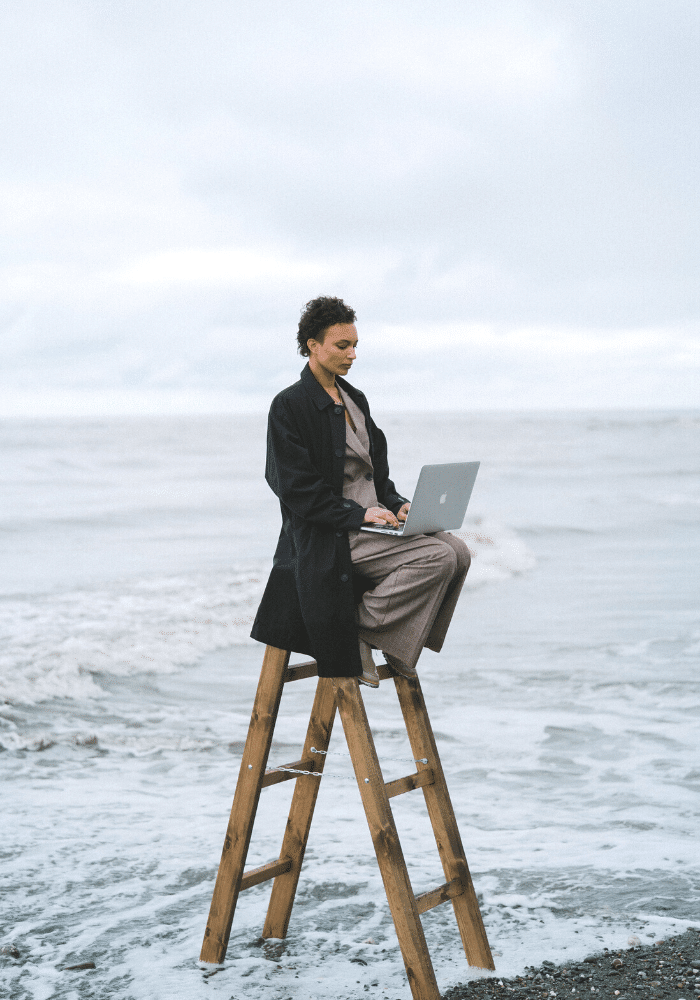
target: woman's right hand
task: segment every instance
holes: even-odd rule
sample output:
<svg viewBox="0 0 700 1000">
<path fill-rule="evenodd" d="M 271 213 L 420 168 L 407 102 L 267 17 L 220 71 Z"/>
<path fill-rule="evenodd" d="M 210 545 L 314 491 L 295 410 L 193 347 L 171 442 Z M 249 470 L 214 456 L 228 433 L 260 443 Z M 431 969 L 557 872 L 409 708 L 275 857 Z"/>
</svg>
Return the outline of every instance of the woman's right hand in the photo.
<svg viewBox="0 0 700 1000">
<path fill-rule="evenodd" d="M 399 527 L 398 520 L 391 510 L 378 507 L 371 507 L 366 510 L 365 514 L 364 523 L 382 524 L 386 524 L 392 527 Z"/>
</svg>

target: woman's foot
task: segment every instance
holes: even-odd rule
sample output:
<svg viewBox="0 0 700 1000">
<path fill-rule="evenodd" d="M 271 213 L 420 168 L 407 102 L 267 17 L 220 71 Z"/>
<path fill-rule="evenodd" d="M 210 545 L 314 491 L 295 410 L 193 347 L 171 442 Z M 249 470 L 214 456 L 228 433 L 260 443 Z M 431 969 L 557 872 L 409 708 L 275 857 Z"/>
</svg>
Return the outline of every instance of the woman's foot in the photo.
<svg viewBox="0 0 700 1000">
<path fill-rule="evenodd" d="M 385 652 L 383 653 L 387 664 L 393 671 L 401 676 L 409 678 L 416 678 L 417 676 L 416 666 L 410 667 L 397 658 Z"/>
<path fill-rule="evenodd" d="M 360 638 L 359 641 L 360 654 L 362 663 L 363 673 L 358 678 L 359 683 L 375 688 L 379 687 L 379 678 L 376 667 L 373 660 L 370 645 Z"/>
</svg>

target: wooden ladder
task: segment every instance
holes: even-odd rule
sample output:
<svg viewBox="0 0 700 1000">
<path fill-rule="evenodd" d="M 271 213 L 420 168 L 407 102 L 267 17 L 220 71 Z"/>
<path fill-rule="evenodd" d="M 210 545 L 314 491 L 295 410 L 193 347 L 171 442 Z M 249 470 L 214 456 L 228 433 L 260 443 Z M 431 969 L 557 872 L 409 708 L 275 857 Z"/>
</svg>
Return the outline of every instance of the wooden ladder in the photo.
<svg viewBox="0 0 700 1000">
<path fill-rule="evenodd" d="M 439 1000 L 440 995 L 419 915 L 447 900 L 451 900 L 469 965 L 494 970 L 494 965 L 418 678 L 397 677 L 385 664 L 378 666 L 379 679 L 393 678 L 418 771 L 385 784 L 382 774 L 357 678 L 319 678 L 301 759 L 283 766 L 291 770 L 266 769 L 284 683 L 318 675 L 315 660 L 289 667 L 290 652 L 267 645 L 199 960 L 219 964 L 225 959 L 238 893 L 269 879 L 274 881 L 262 938 L 286 937 L 321 778 L 292 772 L 323 772 L 336 710 L 339 711 L 414 1000 Z M 412 889 L 389 801 L 391 797 L 422 787 L 446 879 L 442 885 L 416 896 Z M 296 778 L 296 784 L 279 858 L 254 869 L 244 870 L 261 788 Z"/>
</svg>

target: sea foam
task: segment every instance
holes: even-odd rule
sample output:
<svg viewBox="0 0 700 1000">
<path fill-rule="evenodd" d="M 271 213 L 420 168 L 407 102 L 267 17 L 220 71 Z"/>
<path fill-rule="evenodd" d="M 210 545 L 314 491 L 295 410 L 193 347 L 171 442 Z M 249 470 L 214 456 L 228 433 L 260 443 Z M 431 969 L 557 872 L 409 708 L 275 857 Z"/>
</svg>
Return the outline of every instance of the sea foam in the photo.
<svg viewBox="0 0 700 1000">
<path fill-rule="evenodd" d="M 145 672 L 166 673 L 196 662 L 213 649 L 248 643 L 252 623 L 269 571 L 269 563 L 260 561 L 231 571 L 151 576 L 135 581 L 119 581 L 103 588 L 88 588 L 6 599 L 0 603 L 0 626 L 8 639 L 0 660 L 0 700 L 30 704 L 50 698 L 95 698 L 106 694 L 95 678 L 102 674 L 125 676 Z M 463 531 L 453 532 L 466 541 L 474 559 L 467 579 L 469 587 L 502 580 L 534 566 L 534 555 L 512 530 L 492 520 L 476 518 L 468 523 Z"/>
<path fill-rule="evenodd" d="M 262 566 L 244 571 L 185 574 L 167 577 L 158 576 L 114 585 L 109 589 L 82 589 L 4 600 L 0 606 L 2 629 L 9 638 L 0 660 L 0 699 L 29 704 L 52 697 L 91 698 L 106 693 L 94 680 L 99 674 L 128 675 L 144 672 L 166 673 L 196 661 L 213 649 L 246 641 L 263 586 Z"/>
</svg>

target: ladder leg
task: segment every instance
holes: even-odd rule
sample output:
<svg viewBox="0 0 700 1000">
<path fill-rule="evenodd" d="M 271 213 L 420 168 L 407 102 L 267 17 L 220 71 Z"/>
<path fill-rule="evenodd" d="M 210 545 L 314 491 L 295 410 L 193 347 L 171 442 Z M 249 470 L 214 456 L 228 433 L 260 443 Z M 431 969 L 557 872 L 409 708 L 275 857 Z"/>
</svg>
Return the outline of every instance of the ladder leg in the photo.
<svg viewBox="0 0 700 1000">
<path fill-rule="evenodd" d="M 261 789 L 284 683 L 290 652 L 267 645 L 265 652 L 248 733 L 216 881 L 200 957 L 201 961 L 218 964 L 224 960 Z"/>
<path fill-rule="evenodd" d="M 470 965 L 491 970 L 495 968 L 460 835 L 440 761 L 434 736 L 418 679 L 396 676 L 394 679 L 414 758 L 428 758 L 428 765 L 419 764 L 417 768 L 432 767 L 435 782 L 422 788 L 447 882 L 459 878 L 465 886 L 465 891 L 451 899 L 467 959 Z"/>
<path fill-rule="evenodd" d="M 321 779 L 301 775 L 296 778 L 295 788 L 280 855 L 292 859 L 292 865 L 289 871 L 276 877 L 274 881 L 266 920 L 262 934 L 263 938 L 282 938 L 286 936 Z M 311 759 L 310 747 L 327 751 L 336 711 L 336 704 L 332 681 L 328 678 L 319 678 L 301 759 Z M 326 757 L 320 754 L 316 762 L 316 770 L 322 772 Z"/>
<path fill-rule="evenodd" d="M 335 695 L 359 787 L 406 970 L 414 1000 L 441 1000 L 432 964 L 385 787 L 373 740 L 357 680 L 352 678 L 333 678 Z"/>
</svg>

